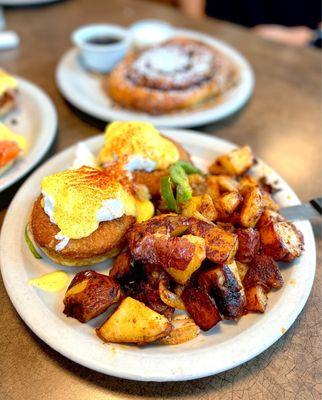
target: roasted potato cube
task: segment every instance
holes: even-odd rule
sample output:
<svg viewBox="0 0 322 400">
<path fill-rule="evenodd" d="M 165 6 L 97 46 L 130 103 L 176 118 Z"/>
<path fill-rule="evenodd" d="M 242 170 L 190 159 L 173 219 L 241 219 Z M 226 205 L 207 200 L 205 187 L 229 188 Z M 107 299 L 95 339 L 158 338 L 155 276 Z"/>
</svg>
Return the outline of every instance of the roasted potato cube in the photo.
<svg viewBox="0 0 322 400">
<path fill-rule="evenodd" d="M 190 278 L 193 273 L 200 267 L 202 262 L 206 258 L 205 241 L 203 238 L 197 236 L 191 235 L 184 235 L 183 237 L 187 239 L 190 243 L 194 244 L 194 254 L 191 260 L 187 266 L 184 270 L 179 269 L 174 266 L 166 269 L 168 273 L 177 283 L 181 284 L 185 284 Z"/>
<path fill-rule="evenodd" d="M 243 281 L 245 288 L 248 288 L 258 286 L 258 285 L 264 288 L 266 292 L 270 291 L 272 289 L 280 289 L 283 285 L 283 279 L 280 271 L 277 264 L 273 259 L 273 258 L 264 254 L 257 254 L 249 265 L 249 267 Z"/>
<path fill-rule="evenodd" d="M 217 176 L 208 175 L 206 178 L 206 193 L 209 194 L 213 201 L 215 201 L 219 196 L 220 198 L 220 189 L 218 181 Z"/>
<path fill-rule="evenodd" d="M 189 183 L 192 189 L 192 192 L 193 196 L 196 196 L 204 194 L 206 191 L 206 182 L 205 178 L 201 175 L 199 174 L 190 174 L 189 176 L 188 174 Z"/>
<path fill-rule="evenodd" d="M 65 307 L 63 312 L 69 317 L 72 317 L 84 323 L 106 311 L 109 306 L 119 301 L 121 291 L 120 286 L 113 278 L 93 271 L 89 270 L 77 273 L 69 286 L 63 300 Z"/>
<path fill-rule="evenodd" d="M 232 319 L 238 318 L 244 314 L 246 300 L 243 287 L 236 264 L 232 263 L 231 265 L 225 265 L 201 271 L 198 277 L 199 286 L 203 288 L 213 297 L 218 308 L 221 314 L 225 316 L 225 318 Z"/>
<path fill-rule="evenodd" d="M 247 192 L 252 188 L 257 187 L 259 187 L 259 183 L 253 176 L 247 175 L 241 178 L 238 184 L 238 191 L 242 194 L 246 193 Z"/>
<path fill-rule="evenodd" d="M 243 282 L 244 279 L 249 267 L 248 266 L 247 264 L 239 262 L 240 261 L 236 261 L 236 265 L 238 269 L 239 275 L 242 282 Z"/>
<path fill-rule="evenodd" d="M 219 205 L 219 210 L 226 216 L 228 216 L 232 214 L 237 208 L 241 202 L 242 198 L 240 194 L 235 191 L 231 191 L 233 192 L 226 193 L 221 196 L 218 200 L 218 203 L 217 202 L 216 205 L 218 204 Z"/>
<path fill-rule="evenodd" d="M 291 223 L 286 221 L 284 222 L 274 222 L 259 227 L 262 248 L 264 253 L 270 256 L 275 260 L 289 262 L 300 256 L 302 254 L 304 247 L 304 241 L 302 233 Z"/>
<path fill-rule="evenodd" d="M 264 209 L 264 210 L 256 226 L 259 229 L 264 226 L 270 223 L 277 222 L 281 222 L 286 220 L 279 214 L 277 212 L 270 209 Z"/>
<path fill-rule="evenodd" d="M 218 323 L 222 319 L 215 305 L 211 300 L 209 296 L 204 290 L 188 286 L 184 290 L 182 294 L 182 299 L 189 314 L 197 325 L 203 330 L 206 331 L 210 329 Z"/>
<path fill-rule="evenodd" d="M 238 249 L 235 257 L 237 261 L 244 263 L 249 263 L 258 252 L 260 247 L 260 236 L 258 231 L 253 228 L 238 228 L 236 232 L 238 236 Z"/>
<path fill-rule="evenodd" d="M 215 226 L 207 232 L 205 236 L 206 246 L 206 256 L 209 260 L 220 264 L 232 261 L 234 257 L 237 250 L 238 242 L 237 235 L 231 232 L 226 231 L 216 226 Z"/>
<path fill-rule="evenodd" d="M 109 272 L 109 276 L 117 280 L 118 281 L 124 279 L 126 276 L 130 274 L 131 270 L 131 254 L 128 249 L 126 249 L 121 252 L 115 259 L 112 267 Z"/>
<path fill-rule="evenodd" d="M 240 214 L 240 223 L 245 227 L 254 227 L 258 221 L 263 211 L 262 198 L 262 194 L 259 188 L 254 187 L 248 191 L 244 199 L 243 205 Z"/>
<path fill-rule="evenodd" d="M 262 204 L 264 209 L 267 209 L 272 210 L 278 212 L 279 208 L 278 204 L 274 201 L 269 193 L 265 191 L 263 191 L 263 195 Z"/>
<path fill-rule="evenodd" d="M 222 166 L 228 175 L 241 175 L 245 173 L 253 164 L 254 159 L 253 154 L 249 146 L 245 146 L 232 150 L 232 151 L 217 158 L 216 163 Z"/>
<path fill-rule="evenodd" d="M 207 194 L 199 196 L 194 196 L 190 199 L 182 204 L 182 215 L 186 217 L 194 217 L 198 218 L 199 213 L 208 220 L 212 221 L 216 220 L 218 214 L 211 197 Z"/>
<path fill-rule="evenodd" d="M 220 190 L 221 193 L 236 191 L 237 189 L 238 183 L 233 177 L 226 175 L 219 175 L 218 177 L 217 175 L 217 180 Z"/>
<path fill-rule="evenodd" d="M 166 317 L 157 313 L 142 303 L 130 297 L 126 297 L 116 310 L 103 324 L 100 328 L 96 329 L 97 334 L 104 342 L 123 343 L 136 343 L 141 345 L 155 341 L 168 335 L 172 328 L 170 323 Z"/>
<path fill-rule="evenodd" d="M 248 311 L 251 311 L 264 313 L 267 305 L 268 300 L 267 295 L 263 287 L 259 286 L 257 286 L 246 289 L 246 295 L 247 303 L 246 307 Z"/>
</svg>

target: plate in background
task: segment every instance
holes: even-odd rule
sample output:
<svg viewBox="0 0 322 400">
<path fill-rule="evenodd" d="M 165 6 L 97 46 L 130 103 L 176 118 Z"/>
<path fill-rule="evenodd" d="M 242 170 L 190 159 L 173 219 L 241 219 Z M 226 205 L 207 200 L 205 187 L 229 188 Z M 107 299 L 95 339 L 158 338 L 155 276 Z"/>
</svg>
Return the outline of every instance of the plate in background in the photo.
<svg viewBox="0 0 322 400">
<path fill-rule="evenodd" d="M 57 129 L 57 116 L 55 107 L 48 95 L 41 89 L 34 84 L 19 77 L 17 78 L 19 93 L 18 106 L 16 110 L 1 118 L 1 121 L 15 132 L 25 136 L 28 144 L 27 153 L 15 161 L 13 165 L 0 177 L 0 193 L 15 183 L 30 171 L 44 156 L 49 149 L 56 135 Z"/>
<path fill-rule="evenodd" d="M 315 272 L 315 242 L 310 222 L 303 221 L 295 224 L 302 231 L 305 241 L 305 251 L 301 257 L 290 265 L 281 267 L 284 281 L 283 289 L 270 293 L 266 314 L 248 314 L 237 322 L 223 321 L 211 330 L 186 343 L 174 346 L 152 345 L 142 347 L 125 345 L 105 344 L 96 337 L 94 329 L 103 322 L 105 315 L 98 317 L 86 324 L 81 324 L 76 320 L 63 315 L 63 294 L 42 292 L 27 283 L 28 279 L 56 270 L 57 266 L 45 256 L 40 261 L 34 258 L 24 241 L 24 231 L 32 205 L 39 192 L 42 177 L 70 166 L 73 160 L 75 150 L 74 146 L 53 157 L 32 174 L 20 189 L 13 200 L 5 217 L 0 240 L 1 272 L 6 289 L 13 304 L 23 320 L 39 337 L 55 350 L 74 361 L 89 368 L 107 374 L 129 379 L 148 381 L 175 381 L 192 379 L 215 374 L 237 366 L 253 358 L 265 350 L 281 337 L 292 324 L 304 306 L 311 290 Z M 235 146 L 230 142 L 203 134 L 177 130 L 165 130 L 164 134 L 176 140 L 187 150 L 193 153 L 193 160 L 199 167 L 204 168 L 218 155 L 231 150 Z M 299 199 L 283 179 L 259 160 L 256 170 L 259 177 L 264 175 L 272 182 L 278 181 L 278 186 L 281 190 L 276 194 L 276 200 L 282 206 L 299 204 Z M 95 154 L 103 143 L 103 134 L 83 141 Z M 71 279 L 75 273 L 86 268 L 71 268 L 58 266 L 69 274 Z M 90 268 L 105 272 L 109 270 L 105 262 Z"/>
<path fill-rule="evenodd" d="M 85 113 L 104 121 L 112 121 L 117 120 L 121 121 L 134 120 L 148 121 L 157 126 L 162 127 L 192 127 L 202 125 L 220 120 L 234 113 L 242 107 L 248 100 L 252 93 L 254 85 L 254 75 L 251 67 L 247 60 L 236 50 L 225 43 L 208 35 L 193 31 L 188 30 L 176 29 L 175 36 L 183 35 L 203 42 L 219 50 L 231 59 L 236 65 L 239 70 L 240 76 L 240 82 L 220 97 L 220 100 L 207 108 L 201 109 L 176 111 L 169 114 L 154 116 L 145 113 L 123 109 L 115 105 L 102 88 L 101 81 L 103 75 L 90 72 L 84 68 L 79 59 L 79 51 L 75 48 L 70 49 L 64 54 L 57 67 L 56 74 L 56 82 L 60 91 L 63 95 L 71 104 Z"/>
</svg>

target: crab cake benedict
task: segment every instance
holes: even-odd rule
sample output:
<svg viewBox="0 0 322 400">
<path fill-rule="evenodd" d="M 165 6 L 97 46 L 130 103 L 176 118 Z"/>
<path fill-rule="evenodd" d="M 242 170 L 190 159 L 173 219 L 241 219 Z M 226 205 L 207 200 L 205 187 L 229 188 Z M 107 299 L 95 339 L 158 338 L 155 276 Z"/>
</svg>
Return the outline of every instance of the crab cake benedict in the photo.
<svg viewBox="0 0 322 400">
<path fill-rule="evenodd" d="M 11 111 L 16 107 L 17 103 L 17 89 L 18 85 L 16 79 L 12 76 L 5 72 L 4 70 L 0 69 L 0 117 L 6 114 Z"/>
<path fill-rule="evenodd" d="M 152 197 L 156 197 L 160 195 L 160 181 L 162 177 L 168 175 L 168 168 L 179 160 L 190 161 L 190 157 L 180 144 L 162 136 L 156 128 L 152 124 L 145 122 L 114 122 L 107 126 L 105 134 L 105 143 L 99 155 L 99 161 L 101 165 L 108 165 L 110 161 L 123 160 L 126 169 L 132 173 L 134 183 L 147 186 Z"/>
<path fill-rule="evenodd" d="M 115 162 L 106 171 L 84 166 L 78 169 L 63 171 L 43 178 L 41 185 L 41 194 L 34 203 L 29 224 L 29 230 L 35 242 L 49 258 L 61 265 L 74 266 L 92 265 L 114 256 L 120 251 L 125 233 L 136 222 L 136 202 L 131 182 L 121 164 Z"/>
</svg>

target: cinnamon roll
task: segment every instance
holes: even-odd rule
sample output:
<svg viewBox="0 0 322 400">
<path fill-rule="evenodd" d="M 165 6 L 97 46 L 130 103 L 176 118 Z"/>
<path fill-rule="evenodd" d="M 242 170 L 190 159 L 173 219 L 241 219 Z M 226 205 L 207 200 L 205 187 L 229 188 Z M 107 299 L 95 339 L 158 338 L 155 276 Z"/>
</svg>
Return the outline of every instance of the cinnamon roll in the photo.
<svg viewBox="0 0 322 400">
<path fill-rule="evenodd" d="M 103 84 L 109 95 L 114 101 L 123 107 L 143 111 L 152 114 L 160 114 L 183 108 L 192 107 L 226 91 L 237 82 L 238 76 L 237 69 L 231 61 L 219 51 L 204 43 L 188 38 L 174 38 L 160 45 L 135 53 L 129 54 L 104 80 Z"/>
</svg>

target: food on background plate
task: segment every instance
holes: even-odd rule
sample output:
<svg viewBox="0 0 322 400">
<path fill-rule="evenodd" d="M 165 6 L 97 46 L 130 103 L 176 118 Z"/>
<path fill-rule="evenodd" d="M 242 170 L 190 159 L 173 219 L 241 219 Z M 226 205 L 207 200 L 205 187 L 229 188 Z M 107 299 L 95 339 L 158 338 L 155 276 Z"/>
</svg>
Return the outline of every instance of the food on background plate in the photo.
<svg viewBox="0 0 322 400">
<path fill-rule="evenodd" d="M 4 71 L 5 70 L 0 69 L 0 117 L 4 116 L 15 108 L 17 104 L 17 100 L 18 84 L 15 78 Z"/>
<path fill-rule="evenodd" d="M 84 322 L 108 310 L 107 319 L 95 332 L 105 342 L 144 344 L 154 342 L 161 344 L 179 344 L 195 338 L 201 330 L 208 331 L 223 320 L 237 320 L 250 312 L 265 312 L 269 292 L 283 287 L 283 279 L 277 261 L 290 262 L 301 255 L 304 248 L 303 237 L 300 231 L 278 213 L 278 206 L 271 196 L 272 188 L 262 179 L 255 178 L 250 170 L 255 161 L 250 147 L 244 146 L 216 159 L 209 169 L 210 173 L 205 174 L 188 162 L 176 161 L 166 169 L 168 175 L 160 182 L 162 199 L 153 199 L 157 214 L 141 222 L 132 223 L 124 233 L 120 253 L 115 259 L 108 276 L 94 271 L 78 272 L 64 295 L 65 314 Z M 125 154 L 114 154 L 110 149 L 107 153 L 122 158 Z"/>
<path fill-rule="evenodd" d="M 105 140 L 104 145 L 99 154 L 99 162 L 103 166 L 109 167 L 109 163 L 117 160 L 124 161 L 126 170 L 132 173 L 133 181 L 139 185 L 144 184 L 149 190 L 152 197 L 160 197 L 160 181 L 162 177 L 168 175 L 168 168 L 180 160 L 190 161 L 190 156 L 179 144 L 170 139 L 163 137 L 157 129 L 151 123 L 135 121 L 137 122 L 114 122 L 107 126 L 105 134 Z"/>
<path fill-rule="evenodd" d="M 110 75 L 104 78 L 103 85 L 110 97 L 118 104 L 126 108 L 142 111 L 152 114 L 159 114 L 168 113 L 175 110 L 194 107 L 214 97 L 224 93 L 238 82 L 238 72 L 233 62 L 217 49 L 202 42 L 189 38 L 177 37 L 150 48 L 128 54 L 126 58 L 117 65 Z"/>
<path fill-rule="evenodd" d="M 0 122 L 0 176 L 11 167 L 15 160 L 19 158 L 26 150 L 27 146 L 26 138 L 23 136 L 15 133 L 5 125 Z"/>
</svg>

